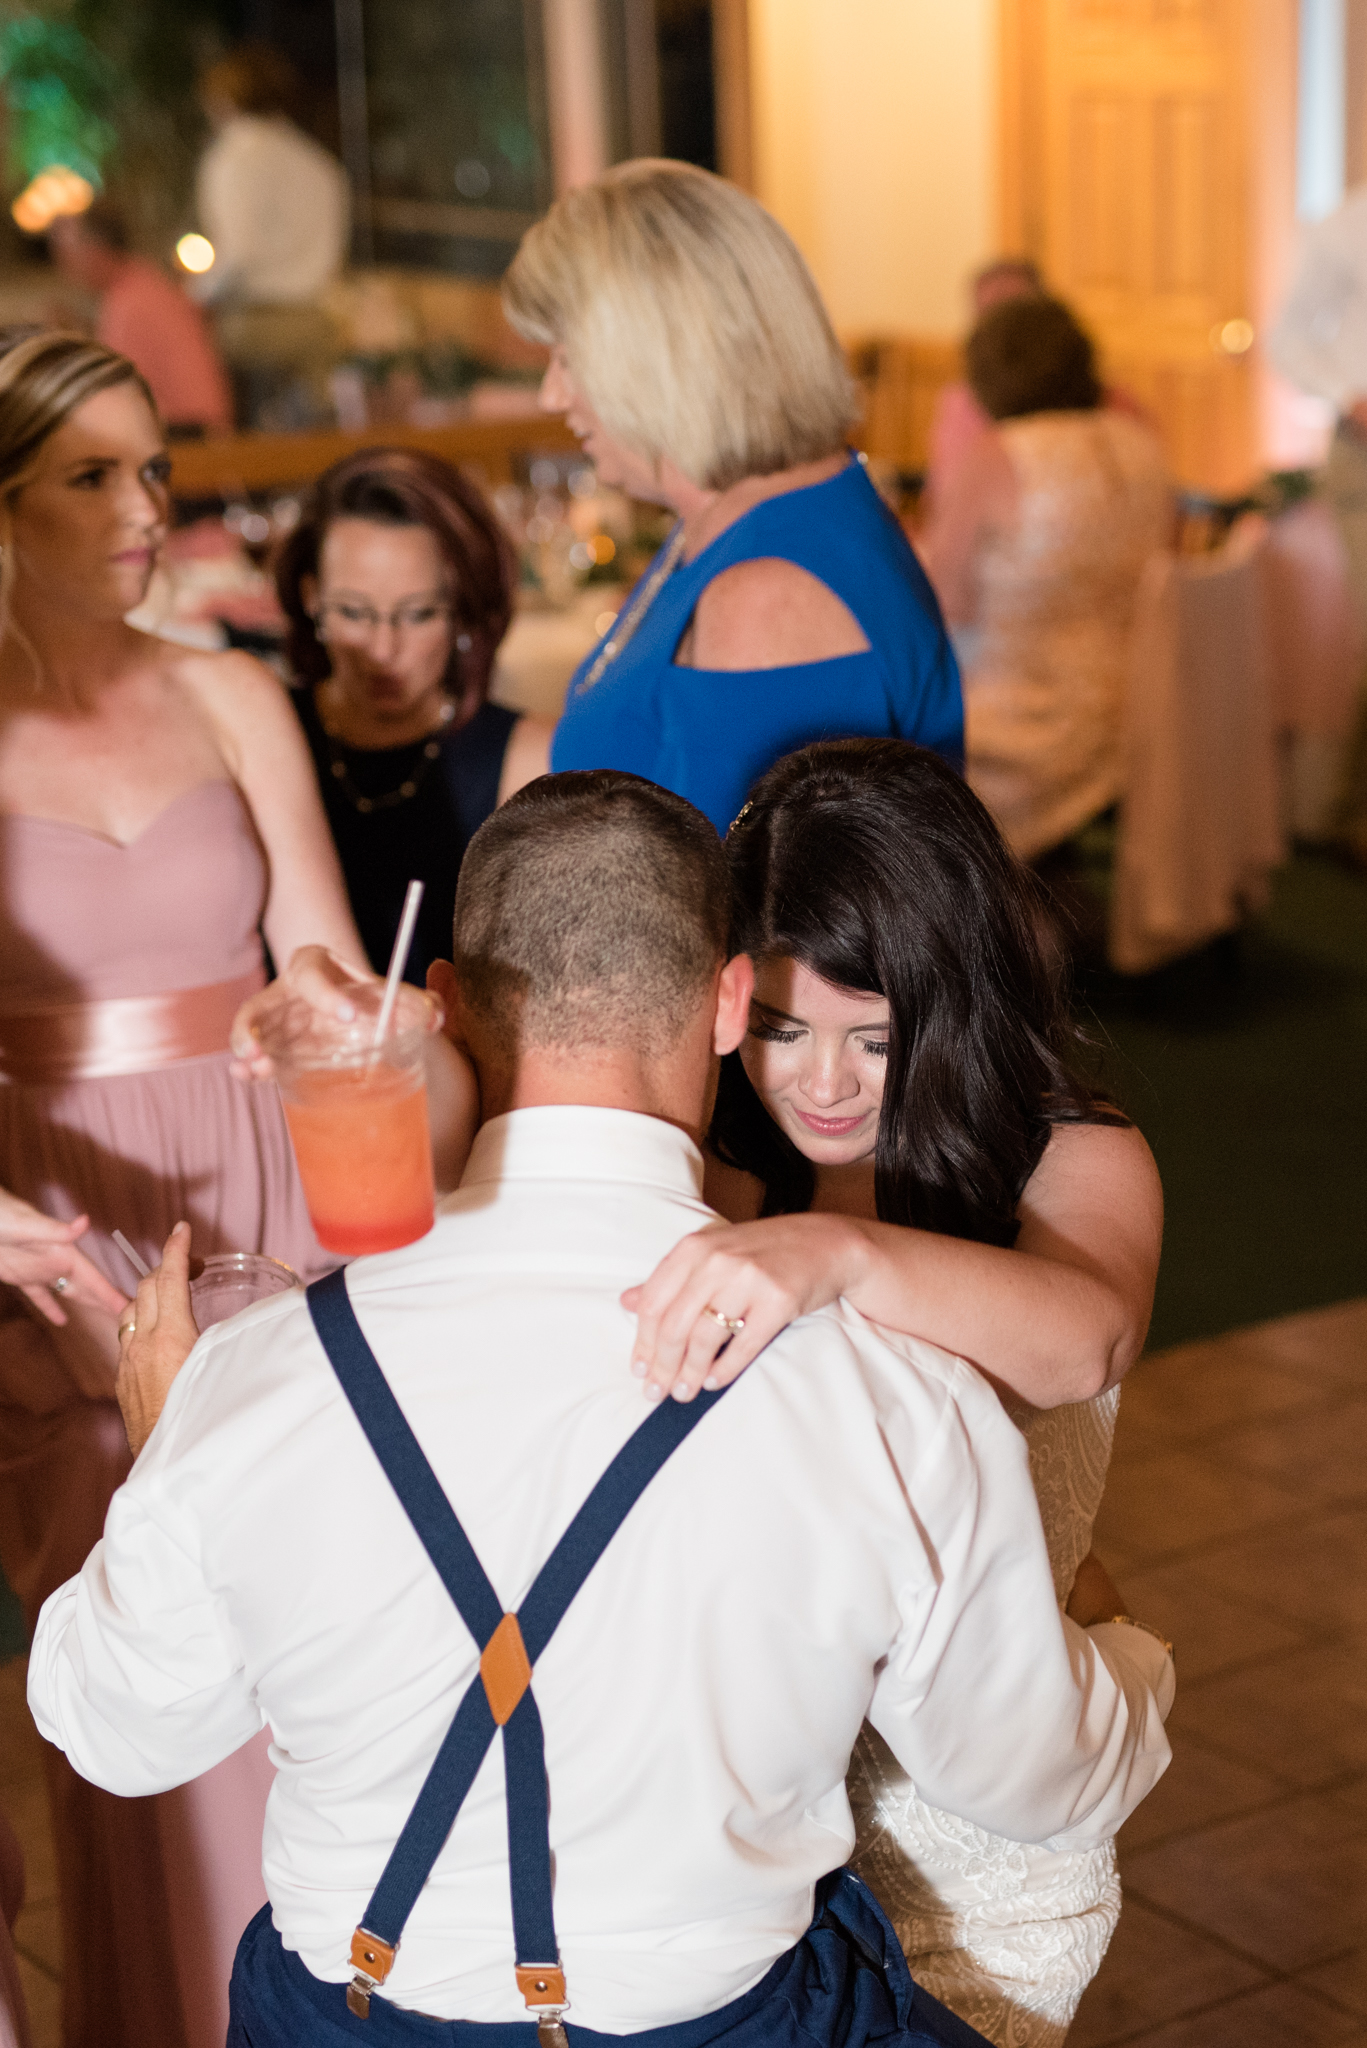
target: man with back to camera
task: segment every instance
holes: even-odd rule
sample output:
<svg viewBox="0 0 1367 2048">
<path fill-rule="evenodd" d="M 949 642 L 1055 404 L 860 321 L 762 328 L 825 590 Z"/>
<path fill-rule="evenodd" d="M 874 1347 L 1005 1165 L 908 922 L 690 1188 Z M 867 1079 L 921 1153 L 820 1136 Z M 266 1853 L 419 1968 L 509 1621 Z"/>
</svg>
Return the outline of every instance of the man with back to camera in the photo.
<svg viewBox="0 0 1367 2048">
<path fill-rule="evenodd" d="M 456 906 L 455 971 L 441 991 L 478 1071 L 486 1122 L 431 1235 L 210 1330 L 165 1392 L 183 1345 L 185 1231 L 137 1303 L 143 1342 L 120 1376 L 137 1463 L 84 1570 L 44 1607 L 30 1660 L 30 1700 L 40 1727 L 95 1782 L 135 1795 L 188 1780 L 270 1723 L 278 1762 L 263 1850 L 269 1900 L 237 1953 L 233 2043 L 459 2042 L 466 2048 L 571 2048 L 649 2030 L 652 2048 L 981 2040 L 911 1984 L 889 1927 L 842 1863 L 852 1839 L 844 1771 L 865 1713 L 929 1800 L 1001 1833 L 1086 1847 L 1111 1835 L 1165 1768 L 1172 1664 L 1149 1634 L 1060 1618 L 1021 1438 L 974 1369 L 921 1342 L 883 1336 L 842 1303 L 792 1325 L 726 1393 L 646 1409 L 628 1369 L 634 1326 L 618 1297 L 702 1219 L 700 1137 L 719 1055 L 746 1030 L 751 963 L 727 956 L 729 883 L 717 835 L 681 798 L 617 772 L 536 781 L 483 825 L 465 858 Z"/>
</svg>

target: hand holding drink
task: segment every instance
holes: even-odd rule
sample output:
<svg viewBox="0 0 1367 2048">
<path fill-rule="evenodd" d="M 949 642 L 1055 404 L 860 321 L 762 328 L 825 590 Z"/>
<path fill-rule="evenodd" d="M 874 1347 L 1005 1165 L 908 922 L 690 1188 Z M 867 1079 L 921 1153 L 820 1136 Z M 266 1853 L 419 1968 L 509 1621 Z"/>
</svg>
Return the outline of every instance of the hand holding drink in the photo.
<svg viewBox="0 0 1367 2048">
<path fill-rule="evenodd" d="M 402 985 L 399 979 L 409 946 L 421 885 L 412 883 L 386 984 L 359 983 L 348 991 L 347 1018 L 301 1002 L 282 1004 L 262 1025 L 259 1048 L 273 1063 L 311 1219 L 324 1248 L 352 1256 L 398 1248 L 425 1234 L 434 1222 L 434 1187 L 425 1075 L 426 1045 L 443 1020 L 433 998 Z"/>
</svg>

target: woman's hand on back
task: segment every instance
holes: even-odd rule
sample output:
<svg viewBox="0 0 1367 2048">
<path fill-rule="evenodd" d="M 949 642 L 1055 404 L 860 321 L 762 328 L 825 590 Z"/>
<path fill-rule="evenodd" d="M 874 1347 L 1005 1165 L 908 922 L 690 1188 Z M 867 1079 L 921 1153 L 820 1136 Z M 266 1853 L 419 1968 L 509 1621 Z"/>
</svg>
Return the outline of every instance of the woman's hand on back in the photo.
<svg viewBox="0 0 1367 2048">
<path fill-rule="evenodd" d="M 857 1281 L 868 1246 L 857 1226 L 845 1218 L 825 1213 L 777 1217 L 739 1224 L 717 1223 L 685 1238 L 668 1253 L 645 1283 L 624 1292 L 622 1305 L 639 1318 L 631 1370 L 646 1381 L 647 1398 L 691 1399 L 700 1389 L 728 1386 L 791 1321 L 836 1299 Z M 745 1325 L 733 1334 L 717 1320 L 718 1315 Z"/>
</svg>

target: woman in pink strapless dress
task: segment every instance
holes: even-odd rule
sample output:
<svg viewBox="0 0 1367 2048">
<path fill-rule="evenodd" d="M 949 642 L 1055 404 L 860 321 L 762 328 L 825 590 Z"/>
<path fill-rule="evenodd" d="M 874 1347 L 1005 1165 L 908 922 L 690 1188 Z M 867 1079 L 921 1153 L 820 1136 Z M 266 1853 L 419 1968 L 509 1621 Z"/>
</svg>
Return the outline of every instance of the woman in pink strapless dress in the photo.
<svg viewBox="0 0 1367 2048">
<path fill-rule="evenodd" d="M 276 680 L 244 656 L 195 654 L 134 632 L 121 621 L 142 597 L 164 528 L 166 464 L 157 422 L 131 364 L 80 338 L 45 334 L 0 351 L 0 881 L 0 1187 L 54 1219 L 90 1218 L 78 1242 L 24 1246 L 20 1203 L 0 1203 L 0 1279 L 49 1281 L 0 1293 L 0 1562 L 32 1621 L 44 1598 L 83 1565 L 130 1461 L 114 1392 L 117 1303 L 135 1277 L 110 1235 L 119 1228 L 153 1265 L 173 1224 L 188 1219 L 195 1252 L 266 1251 L 308 1278 L 329 1266 L 309 1226 L 276 1093 L 233 1080 L 226 1046 L 235 1009 L 265 981 L 260 929 L 281 961 L 310 939 L 363 963 L 304 742 Z M 194 1784 L 149 1800 L 121 1800 L 84 1783 L 56 1750 L 45 1752 L 62 1895 L 65 2048 L 220 2048 L 226 2032 L 226 1984 L 239 1932 L 262 1901 L 261 1824 L 271 1772 L 263 1737 Z"/>
</svg>

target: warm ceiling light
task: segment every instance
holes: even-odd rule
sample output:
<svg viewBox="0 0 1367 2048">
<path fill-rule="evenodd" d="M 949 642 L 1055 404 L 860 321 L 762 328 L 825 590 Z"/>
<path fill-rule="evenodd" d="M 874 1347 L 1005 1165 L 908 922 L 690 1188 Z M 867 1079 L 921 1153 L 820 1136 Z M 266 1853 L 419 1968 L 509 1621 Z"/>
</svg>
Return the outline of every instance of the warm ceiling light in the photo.
<svg viewBox="0 0 1367 2048">
<path fill-rule="evenodd" d="M 176 256 L 183 268 L 194 274 L 203 274 L 211 269 L 215 261 L 215 249 L 207 237 L 197 233 L 187 233 L 178 240 L 175 247 Z"/>
<path fill-rule="evenodd" d="M 1245 318 L 1234 318 L 1215 326 L 1211 332 L 1212 345 L 1219 351 L 1231 356 L 1242 356 L 1250 350 L 1255 339 L 1254 326 Z"/>
<path fill-rule="evenodd" d="M 11 213 L 17 225 L 26 233 L 36 234 L 44 232 L 57 217 L 77 215 L 88 209 L 94 199 L 94 188 L 88 180 L 64 165 L 52 165 L 40 172 L 12 204 Z"/>
</svg>

